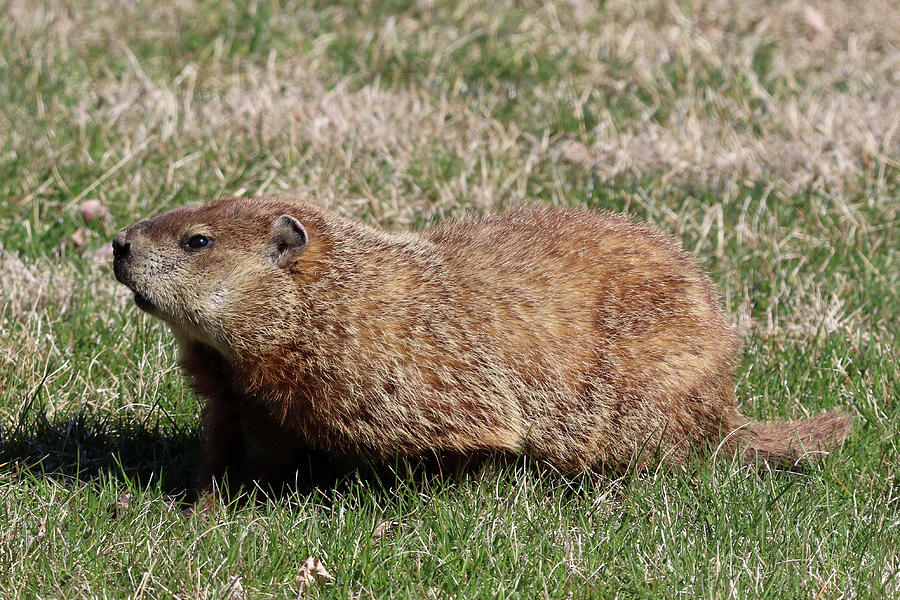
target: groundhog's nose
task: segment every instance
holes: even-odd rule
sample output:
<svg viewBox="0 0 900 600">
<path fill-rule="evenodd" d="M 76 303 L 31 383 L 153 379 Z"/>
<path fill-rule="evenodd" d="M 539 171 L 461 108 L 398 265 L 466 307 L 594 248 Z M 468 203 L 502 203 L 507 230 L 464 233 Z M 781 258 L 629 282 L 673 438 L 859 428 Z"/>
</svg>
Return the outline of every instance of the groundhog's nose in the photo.
<svg viewBox="0 0 900 600">
<path fill-rule="evenodd" d="M 126 258 L 130 255 L 131 244 L 126 240 L 124 235 L 120 231 L 114 238 L 112 242 L 114 261 L 120 261 Z"/>
</svg>

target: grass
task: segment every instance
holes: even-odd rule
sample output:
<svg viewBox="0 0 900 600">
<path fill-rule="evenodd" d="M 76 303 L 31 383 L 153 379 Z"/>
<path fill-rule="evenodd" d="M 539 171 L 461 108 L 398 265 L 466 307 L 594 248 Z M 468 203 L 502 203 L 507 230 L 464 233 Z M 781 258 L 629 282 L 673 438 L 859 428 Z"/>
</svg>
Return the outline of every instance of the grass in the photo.
<svg viewBox="0 0 900 600">
<path fill-rule="evenodd" d="M 365 1 L 355 3 L 253 2 L 0 1 L 0 32 L 0 597 L 296 598 L 306 557 L 318 557 L 335 579 L 308 592 L 323 597 L 493 598 L 590 597 L 882 598 L 900 595 L 900 504 L 896 471 L 900 415 L 898 219 L 900 208 L 900 15 L 887 0 L 783 3 L 708 1 L 505 2 Z M 678 236 L 715 278 L 747 346 L 737 388 L 746 413 L 758 418 L 799 417 L 841 405 L 856 415 L 856 431 L 844 448 L 809 472 L 757 473 L 723 460 L 677 469 L 566 481 L 524 463 L 490 464 L 450 479 L 436 475 L 350 476 L 317 490 L 301 490 L 255 505 L 230 505 L 205 513 L 183 513 L 199 451 L 198 404 L 175 367 L 175 347 L 164 328 L 132 307 L 129 296 L 112 278 L 104 250 L 116 229 L 179 205 L 226 195 L 294 194 L 389 229 L 420 228 L 436 221 L 529 203 L 625 210 Z M 84 200 L 100 200 L 111 217 L 89 219 L 80 207 Z"/>
</svg>

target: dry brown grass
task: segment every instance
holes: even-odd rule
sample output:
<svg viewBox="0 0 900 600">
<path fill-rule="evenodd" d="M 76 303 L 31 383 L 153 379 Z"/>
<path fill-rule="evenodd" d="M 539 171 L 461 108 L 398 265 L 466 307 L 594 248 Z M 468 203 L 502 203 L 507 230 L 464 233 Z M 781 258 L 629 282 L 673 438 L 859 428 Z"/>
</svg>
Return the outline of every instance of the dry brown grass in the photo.
<svg viewBox="0 0 900 600">
<path fill-rule="evenodd" d="M 80 270 L 68 265 L 54 265 L 43 259 L 35 260 L 21 257 L 0 249 L 0 372 L 3 376 L 0 388 L 22 389 L 16 400 L 4 403 L 0 408 L 13 423 L 20 409 L 40 395 L 45 399 L 46 414 L 51 417 L 56 411 L 82 407 L 119 410 L 133 398 L 150 397 L 172 366 L 172 344 L 154 344 L 135 346 L 130 336 L 137 335 L 137 328 L 147 328 L 148 322 L 133 322 L 122 332 L 114 332 L 123 312 L 130 311 L 131 295 L 112 280 L 108 267 L 95 264 Z M 112 370 L 130 362 L 146 369 L 127 385 L 136 385 L 136 395 L 126 389 L 122 397 L 122 373 Z M 131 405 L 124 408 L 140 414 L 141 409 Z M 79 339 L 73 339 L 74 330 L 80 330 Z"/>
<path fill-rule="evenodd" d="M 442 183 L 440 202 L 492 207 L 503 194 L 512 202 L 525 202 L 529 163 L 560 158 L 605 176 L 662 174 L 664 178 L 734 186 L 745 181 L 766 181 L 785 191 L 856 188 L 868 177 L 878 182 L 900 164 L 900 94 L 896 75 L 900 66 L 900 19 L 891 2 L 742 2 L 631 2 L 538 4 L 510 30 L 501 10 L 485 12 L 479 3 L 465 2 L 455 8 L 426 2 L 421 14 L 387 19 L 380 27 L 345 20 L 350 39 L 369 40 L 371 65 L 413 53 L 430 58 L 428 71 L 410 85 L 367 83 L 357 74 L 340 79 L 328 48 L 334 34 L 294 35 L 311 49 L 286 55 L 273 50 L 264 64 L 235 64 L 224 36 L 194 60 L 183 60 L 174 80 L 151 76 L 129 47 L 130 42 L 167 44 L 180 23 L 203 18 L 206 4 L 187 2 L 151 10 L 121 2 L 35 4 L 13 0 L 6 10 L 11 26 L 6 38 L 28 53 L 39 39 L 44 52 L 80 54 L 103 47 L 128 68 L 83 80 L 74 110 L 42 98 L 47 116 L 70 119 L 82 127 L 94 122 L 115 132 L 117 154 L 103 161 L 108 168 L 135 153 L 165 145 L 170 161 L 167 178 L 216 175 L 188 152 L 200 146 L 227 154 L 227 147 L 254 141 L 270 151 L 268 174 L 253 192 L 296 192 L 327 196 L 343 195 L 348 172 L 363 181 L 391 168 L 393 175 L 372 201 L 394 211 L 401 200 L 415 211 L 415 186 L 405 174 L 420 155 L 436 150 L 464 159 L 457 179 Z M 600 111 L 592 129 L 568 135 L 529 131 L 528 123 L 500 123 L 486 117 L 497 98 L 472 103 L 466 93 L 469 83 L 453 73 L 483 50 L 473 42 L 496 37 L 520 50 L 522 61 L 565 53 L 562 66 L 571 70 L 528 85 L 536 114 L 558 103 L 578 113 L 587 106 Z M 602 107 L 602 93 L 627 97 L 636 115 L 623 115 Z M 452 84 L 438 94 L 426 86 L 439 76 Z M 310 13 L 290 4 L 280 16 Z"/>
</svg>

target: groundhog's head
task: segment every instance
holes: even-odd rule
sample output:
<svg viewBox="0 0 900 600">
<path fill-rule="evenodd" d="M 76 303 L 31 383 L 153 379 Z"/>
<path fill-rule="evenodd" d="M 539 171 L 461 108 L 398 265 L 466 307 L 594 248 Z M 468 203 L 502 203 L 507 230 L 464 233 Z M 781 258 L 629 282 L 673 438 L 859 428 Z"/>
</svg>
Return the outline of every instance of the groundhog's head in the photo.
<svg viewBox="0 0 900 600">
<path fill-rule="evenodd" d="M 280 200 L 226 200 L 198 207 L 177 209 L 156 218 L 140 222 L 116 235 L 112 243 L 114 255 L 113 267 L 116 278 L 132 290 L 138 307 L 168 323 L 179 337 L 192 338 L 230 353 L 244 342 L 259 346 L 256 331 L 274 326 L 289 307 L 292 286 L 298 285 L 298 273 L 303 269 L 302 258 L 310 245 L 310 237 L 303 223 L 304 207 Z"/>
</svg>

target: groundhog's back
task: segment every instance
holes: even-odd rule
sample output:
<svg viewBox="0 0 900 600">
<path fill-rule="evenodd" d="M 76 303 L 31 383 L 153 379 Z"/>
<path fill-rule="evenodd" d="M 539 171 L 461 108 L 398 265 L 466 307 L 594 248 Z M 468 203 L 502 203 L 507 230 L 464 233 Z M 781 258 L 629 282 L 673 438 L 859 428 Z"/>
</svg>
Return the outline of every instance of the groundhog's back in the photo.
<svg viewBox="0 0 900 600">
<path fill-rule="evenodd" d="M 433 449 L 468 451 L 479 448 L 524 451 L 574 472 L 600 464 L 626 464 L 642 446 L 664 446 L 671 459 L 682 459 L 690 445 L 702 443 L 740 424 L 734 405 L 732 370 L 738 345 L 709 280 L 670 237 L 616 214 L 545 210 L 524 210 L 439 226 L 418 235 L 402 235 L 380 250 L 372 240 L 347 244 L 349 254 L 358 258 L 360 246 L 369 248 L 364 261 L 355 260 L 356 276 L 353 293 L 341 299 L 342 312 L 319 316 L 323 324 L 340 319 L 353 326 L 340 351 L 316 361 L 334 372 L 322 377 L 345 383 L 318 404 L 330 408 L 318 421 L 329 424 L 328 439 L 339 448 L 344 440 L 362 441 L 367 453 L 415 452 Z M 322 338 L 319 350 L 337 348 L 333 340 Z"/>
</svg>

